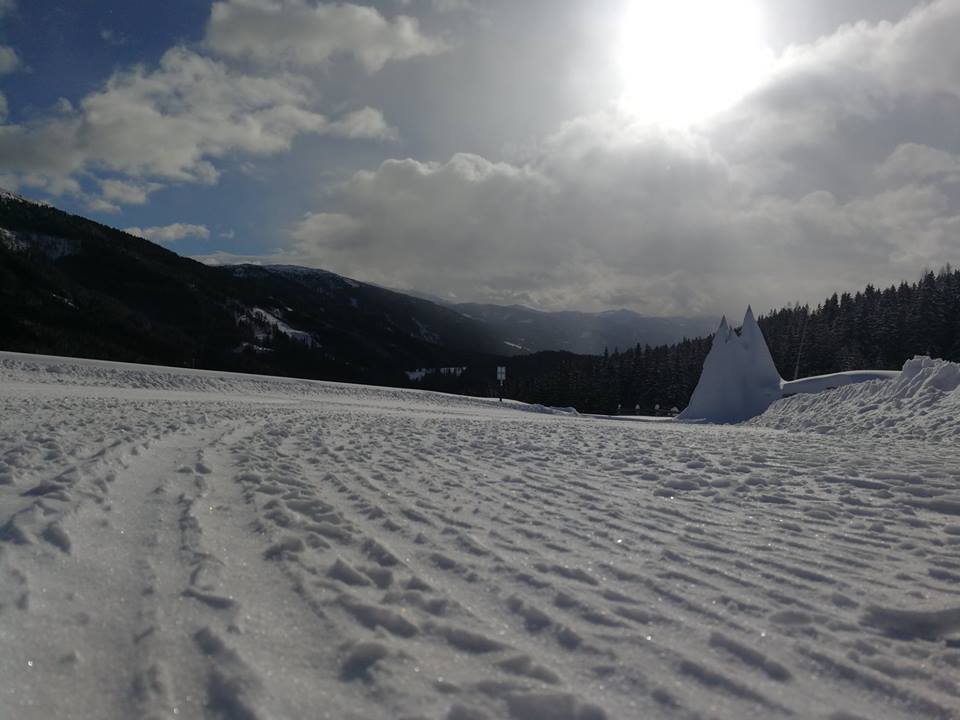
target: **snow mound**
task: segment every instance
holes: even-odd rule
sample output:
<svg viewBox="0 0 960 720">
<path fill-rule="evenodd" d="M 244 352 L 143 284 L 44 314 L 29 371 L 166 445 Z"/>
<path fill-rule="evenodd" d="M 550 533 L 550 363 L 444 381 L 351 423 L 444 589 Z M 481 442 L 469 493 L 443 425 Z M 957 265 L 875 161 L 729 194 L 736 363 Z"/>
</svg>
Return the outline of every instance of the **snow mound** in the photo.
<svg viewBox="0 0 960 720">
<path fill-rule="evenodd" d="M 710 352 L 705 360 L 702 375 L 686 409 L 677 416 L 681 420 L 700 420 L 719 423 L 737 423 L 760 414 L 781 397 L 781 380 L 761 330 L 754 317 L 752 309 L 748 306 L 740 335 L 730 328 L 724 316 L 716 332 Z"/>
<path fill-rule="evenodd" d="M 875 381 L 846 386 L 819 394 L 794 396 L 775 403 L 762 415 L 750 422 L 756 425 L 787 430 L 832 433 L 839 431 L 877 435 L 894 434 L 900 437 L 939 440 L 960 438 L 960 364 L 923 356 L 907 361 L 898 377 L 891 381 Z"/>
<path fill-rule="evenodd" d="M 787 397 L 801 393 L 811 394 L 835 389 L 847 385 L 875 380 L 891 380 L 899 377 L 901 371 L 869 370 L 856 370 L 854 371 L 846 371 L 809 377 L 791 381 L 784 381 L 781 386 L 783 397 Z"/>
</svg>

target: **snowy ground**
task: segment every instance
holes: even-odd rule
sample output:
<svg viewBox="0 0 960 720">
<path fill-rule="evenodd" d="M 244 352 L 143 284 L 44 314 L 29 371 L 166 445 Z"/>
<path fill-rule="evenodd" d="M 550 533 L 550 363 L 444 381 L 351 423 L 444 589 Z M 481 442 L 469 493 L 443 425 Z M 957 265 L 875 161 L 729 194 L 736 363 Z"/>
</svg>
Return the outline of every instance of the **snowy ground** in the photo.
<svg viewBox="0 0 960 720">
<path fill-rule="evenodd" d="M 427 393 L 0 354 L 0 719 L 80 718 L 517 718 L 541 720 L 612 718 L 947 718 L 960 716 L 960 454 L 951 440 L 929 441 L 858 432 L 792 433 L 766 428 L 623 422 L 521 411 L 521 407 Z"/>
</svg>

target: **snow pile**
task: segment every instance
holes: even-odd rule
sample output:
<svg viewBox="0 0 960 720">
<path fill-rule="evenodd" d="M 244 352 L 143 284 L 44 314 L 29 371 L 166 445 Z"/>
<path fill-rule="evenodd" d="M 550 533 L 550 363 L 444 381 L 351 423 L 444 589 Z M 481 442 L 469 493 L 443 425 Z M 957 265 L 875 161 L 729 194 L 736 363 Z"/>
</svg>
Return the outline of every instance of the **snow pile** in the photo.
<svg viewBox="0 0 960 720">
<path fill-rule="evenodd" d="M 784 381 L 781 386 L 783 397 L 789 397 L 796 394 L 804 393 L 811 394 L 835 389 L 847 385 L 877 380 L 891 380 L 899 377 L 900 371 L 870 370 L 856 370 L 813 376 L 791 381 Z"/>
<path fill-rule="evenodd" d="M 853 432 L 877 435 L 894 434 L 900 437 L 943 440 L 960 437 L 960 364 L 924 357 L 917 357 L 906 362 L 900 375 L 892 381 L 875 381 L 842 387 L 832 391 L 813 395 L 796 395 L 773 405 L 761 416 L 753 420 L 751 424 L 781 429 L 827 433 Z"/>
<path fill-rule="evenodd" d="M 703 420 L 720 423 L 733 423 L 742 421 L 760 414 L 781 397 L 781 379 L 752 310 L 748 306 L 740 335 L 730 328 L 724 316 L 715 335 L 711 349 L 704 363 L 702 375 L 687 407 L 677 418 L 683 420 Z"/>
</svg>

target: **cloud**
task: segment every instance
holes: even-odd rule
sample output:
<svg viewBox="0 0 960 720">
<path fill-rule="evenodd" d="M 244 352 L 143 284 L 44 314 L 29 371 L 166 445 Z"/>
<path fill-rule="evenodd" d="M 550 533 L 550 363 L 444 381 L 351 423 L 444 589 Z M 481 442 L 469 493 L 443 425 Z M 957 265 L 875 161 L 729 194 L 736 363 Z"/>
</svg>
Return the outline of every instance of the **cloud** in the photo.
<svg viewBox="0 0 960 720">
<path fill-rule="evenodd" d="M 20 59 L 15 49 L 9 46 L 0 45 L 0 75 L 12 73 L 20 67 L 21 63 Z"/>
<path fill-rule="evenodd" d="M 179 223 L 175 223 L 165 226 L 159 226 L 142 228 L 138 227 L 125 227 L 124 232 L 159 243 L 173 242 L 189 238 L 206 239 L 210 238 L 210 231 L 206 226 L 202 225 Z"/>
<path fill-rule="evenodd" d="M 263 65 L 289 64 L 300 67 L 313 67 L 325 64 L 332 58 L 340 55 L 354 57 L 369 73 L 381 69 L 387 62 L 437 54 L 446 49 L 445 42 L 422 34 L 415 18 L 402 15 L 388 20 L 374 8 L 348 3 L 315 3 L 308 0 L 224 0 L 214 3 L 207 28 L 206 42 L 215 52 L 228 57 L 249 59 Z"/>
<path fill-rule="evenodd" d="M 0 152 L 7 171 L 19 173 L 24 184 L 43 188 L 52 193 L 81 193 L 77 178 L 86 173 L 106 171 L 126 177 L 123 183 L 108 181 L 102 183 L 105 201 L 140 202 L 145 196 L 137 188 L 158 189 L 157 182 L 216 183 L 220 172 L 214 162 L 229 155 L 273 155 L 287 151 L 297 135 L 312 134 L 381 140 L 395 137 L 396 131 L 388 126 L 379 111 L 367 107 L 332 121 L 316 108 L 314 85 L 303 77 L 283 72 L 267 76 L 245 74 L 184 47 L 167 50 L 155 71 L 139 66 L 115 72 L 102 88 L 85 96 L 74 111 L 68 106 L 59 107 L 57 113 L 27 125 L 0 125 Z"/>
<path fill-rule="evenodd" d="M 893 181 L 900 179 L 923 180 L 940 178 L 955 182 L 960 181 L 960 156 L 938 149 L 915 143 L 904 143 L 896 148 L 877 169 L 876 173 L 879 178 Z"/>
<path fill-rule="evenodd" d="M 129 36 L 121 32 L 117 32 L 107 28 L 101 28 L 99 31 L 99 35 L 102 40 L 109 45 L 116 47 L 121 47 L 128 44 L 130 40 Z"/>
<path fill-rule="evenodd" d="M 0 0 L 0 18 L 7 14 L 11 13 L 16 7 L 16 0 Z"/>
<path fill-rule="evenodd" d="M 150 194 L 164 187 L 157 183 L 140 184 L 121 180 L 106 179 L 99 182 L 103 198 L 109 201 L 113 201 L 124 204 L 141 205 L 146 203 Z"/>
<path fill-rule="evenodd" d="M 800 151 L 815 164 L 824 156 L 843 157 L 871 140 L 884 143 L 882 150 L 888 153 L 891 133 L 930 132 L 921 126 L 955 114 L 960 107 L 960 75 L 954 71 L 960 64 L 960 46 L 953 40 L 960 29 L 960 2 L 941 0 L 917 7 L 899 23 L 862 23 L 846 26 L 812 44 L 788 48 L 768 84 L 730 113 L 718 135 L 733 154 L 753 159 L 773 151 L 779 158 L 789 160 L 783 166 L 804 166 Z"/>
<path fill-rule="evenodd" d="M 625 305 L 656 314 L 716 313 L 749 303 L 770 308 L 796 299 L 815 302 L 836 290 L 914 278 L 923 267 L 937 267 L 957 256 L 960 221 L 958 136 L 951 118 L 960 110 L 960 78 L 948 68 L 960 67 L 960 3 L 938 1 L 909 14 L 901 23 L 849 26 L 812 45 L 791 48 L 768 83 L 717 122 L 683 134 L 657 129 L 614 111 L 576 118 L 539 142 L 528 160 L 506 162 L 460 153 L 441 163 L 392 159 L 341 184 L 326 211 L 307 214 L 293 230 L 288 251 L 307 263 L 366 280 L 497 302 L 520 302 L 548 308 L 600 308 Z"/>
<path fill-rule="evenodd" d="M 352 139 L 368 139 L 390 141 L 398 139 L 398 130 L 388 125 L 381 111 L 370 107 L 366 107 L 348 113 L 339 119 L 330 123 L 328 127 L 328 132 L 335 136 Z"/>
</svg>

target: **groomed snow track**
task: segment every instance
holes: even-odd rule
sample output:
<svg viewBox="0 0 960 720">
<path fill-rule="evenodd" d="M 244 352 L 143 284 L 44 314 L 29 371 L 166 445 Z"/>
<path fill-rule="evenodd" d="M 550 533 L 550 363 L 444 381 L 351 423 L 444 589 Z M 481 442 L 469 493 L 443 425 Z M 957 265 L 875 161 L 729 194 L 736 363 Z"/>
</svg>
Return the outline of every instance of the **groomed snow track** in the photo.
<svg viewBox="0 0 960 720">
<path fill-rule="evenodd" d="M 620 422 L 522 412 L 523 406 L 409 391 L 0 354 L 0 718 L 97 718 L 400 718 L 580 720 L 599 718 L 956 718 L 960 711 L 960 455 L 952 444 L 855 434 L 792 434 L 763 428 Z"/>
</svg>

